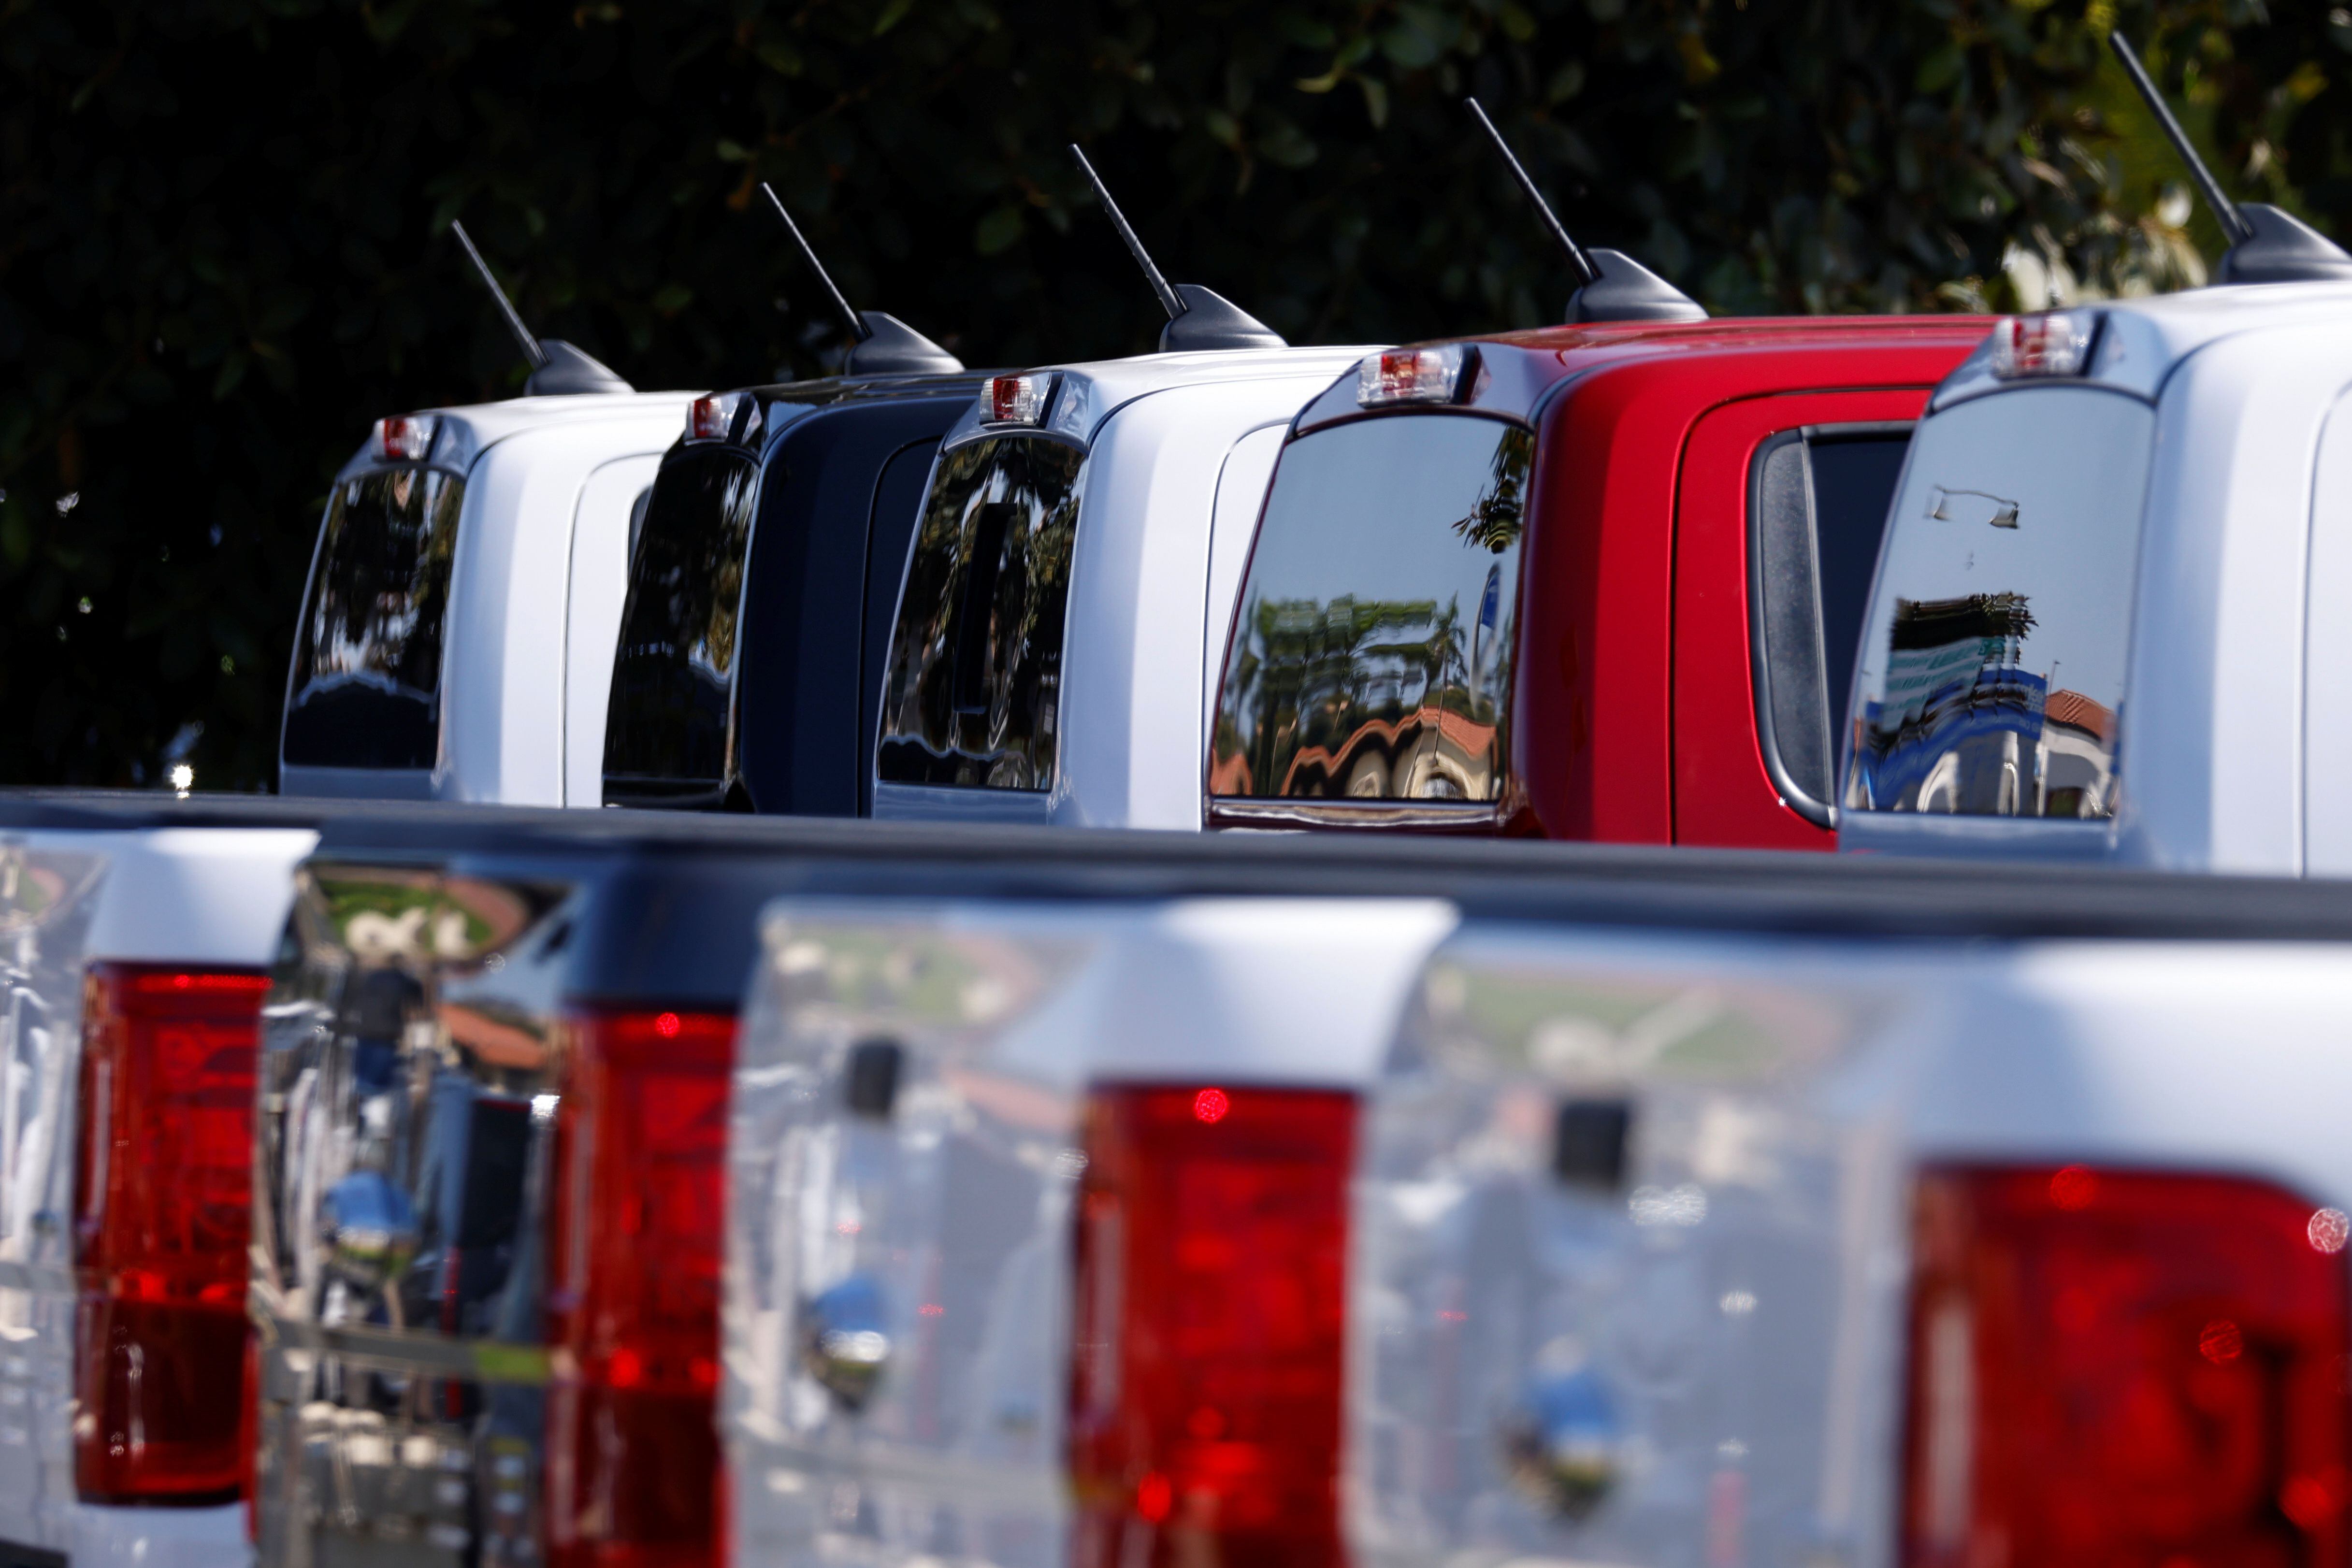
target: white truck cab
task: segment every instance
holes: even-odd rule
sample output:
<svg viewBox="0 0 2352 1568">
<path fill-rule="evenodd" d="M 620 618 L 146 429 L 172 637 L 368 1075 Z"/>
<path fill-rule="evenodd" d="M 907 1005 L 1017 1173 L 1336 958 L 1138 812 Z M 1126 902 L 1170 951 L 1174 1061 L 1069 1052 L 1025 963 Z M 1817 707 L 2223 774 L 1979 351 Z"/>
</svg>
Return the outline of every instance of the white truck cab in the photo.
<svg viewBox="0 0 2352 1568">
<path fill-rule="evenodd" d="M 634 520 L 641 517 L 663 454 L 677 439 L 695 392 L 633 392 L 622 390 L 538 396 L 385 418 L 336 477 L 316 548 L 293 649 L 281 737 L 280 792 L 294 795 L 590 806 L 601 805 L 604 719 Z"/>
<path fill-rule="evenodd" d="M 878 818 L 987 821 L 1198 830 L 1208 709 L 1238 586 L 1275 459 L 1297 412 L 1370 350 L 1272 347 L 1174 352 L 1037 370 L 993 380 L 940 444 L 917 526 L 893 630 L 874 766 L 873 814 Z"/>
<path fill-rule="evenodd" d="M 2010 319 L 1938 390 L 1915 435 L 1885 534 L 1848 712 L 1840 835 L 1847 851 L 2070 857 L 2185 870 L 2301 875 L 2352 872 L 2352 629 L 2332 609 L 2352 591 L 2352 281 L 2230 286 Z"/>
</svg>

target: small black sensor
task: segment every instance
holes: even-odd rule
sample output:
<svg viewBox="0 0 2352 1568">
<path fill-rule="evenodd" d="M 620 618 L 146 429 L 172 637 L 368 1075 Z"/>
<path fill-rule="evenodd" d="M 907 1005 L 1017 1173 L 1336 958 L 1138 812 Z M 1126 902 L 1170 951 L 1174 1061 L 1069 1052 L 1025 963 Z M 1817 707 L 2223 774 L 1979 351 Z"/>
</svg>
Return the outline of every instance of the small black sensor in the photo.
<svg viewBox="0 0 2352 1568">
<path fill-rule="evenodd" d="M 845 1101 L 850 1113 L 883 1122 L 891 1118 L 899 1080 L 904 1048 L 897 1041 L 885 1039 L 870 1039 L 853 1045 L 847 1056 Z"/>
<path fill-rule="evenodd" d="M 1573 1099 L 1562 1103 L 1558 1111 L 1552 1166 L 1555 1176 L 1564 1184 L 1614 1192 L 1622 1183 L 1632 1113 L 1631 1105 L 1620 1100 Z"/>
</svg>

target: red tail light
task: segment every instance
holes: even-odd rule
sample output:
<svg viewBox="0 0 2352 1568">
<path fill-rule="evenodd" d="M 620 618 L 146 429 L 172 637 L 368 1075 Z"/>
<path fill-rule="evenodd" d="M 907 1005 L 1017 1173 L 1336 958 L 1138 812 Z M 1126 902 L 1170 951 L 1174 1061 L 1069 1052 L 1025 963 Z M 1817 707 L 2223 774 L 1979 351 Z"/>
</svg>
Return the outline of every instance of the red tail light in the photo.
<svg viewBox="0 0 2352 1568">
<path fill-rule="evenodd" d="M 720 1468 L 714 1420 L 727 1108 L 736 1028 L 731 1016 L 668 1012 L 596 1013 L 572 1019 L 567 1034 L 557 1126 L 550 1281 L 551 1328 L 562 1370 L 549 1403 L 547 1497 L 551 1558 L 560 1568 L 700 1568 L 716 1561 L 717 1526 L 713 1479 Z"/>
<path fill-rule="evenodd" d="M 1357 1107 L 1345 1092 L 1191 1087 L 1099 1090 L 1089 1102 L 1076 1234 L 1069 1458 L 1076 1500 L 1073 1568 L 1120 1568 L 1213 1562 L 1225 1568 L 1319 1568 L 1340 1562 L 1336 1487 L 1340 1441 L 1347 1213 Z"/>
<path fill-rule="evenodd" d="M 2352 1343 L 2344 1216 L 2264 1184 L 2238 1178 L 2095 1171 L 2065 1169 L 1948 1171 L 1926 1175 L 1916 1196 L 1903 1556 L 1910 1568 L 2338 1568 L 2352 1547 L 2352 1401 L 2347 1401 L 2347 1350 Z"/>
<path fill-rule="evenodd" d="M 234 1500 L 245 1478 L 240 1437 L 252 1157 L 250 1145 L 259 1007 L 268 981 L 260 974 L 99 963 L 89 968 L 84 1002 L 74 1241 L 78 1280 L 75 1449 L 77 1490 L 87 1502 L 200 1504 Z"/>
</svg>

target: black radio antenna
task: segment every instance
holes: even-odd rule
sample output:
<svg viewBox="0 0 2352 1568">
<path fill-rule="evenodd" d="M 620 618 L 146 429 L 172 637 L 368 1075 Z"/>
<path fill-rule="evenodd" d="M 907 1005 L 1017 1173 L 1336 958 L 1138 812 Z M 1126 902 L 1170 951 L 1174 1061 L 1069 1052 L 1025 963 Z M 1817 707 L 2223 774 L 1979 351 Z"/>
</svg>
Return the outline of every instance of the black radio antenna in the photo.
<svg viewBox="0 0 2352 1568">
<path fill-rule="evenodd" d="M 1074 142 L 1069 149 L 1115 228 L 1144 274 L 1157 298 L 1171 320 L 1184 314 L 1188 307 L 1159 270 L 1079 146 Z"/>
<path fill-rule="evenodd" d="M 872 336 L 872 329 L 849 303 L 835 284 L 770 184 L 763 181 L 759 187 L 774 207 L 809 267 L 824 288 L 844 324 L 853 340 L 862 342 Z"/>
<path fill-rule="evenodd" d="M 534 372 L 543 370 L 549 365 L 549 355 L 531 333 L 459 221 L 453 219 L 450 226 L 493 298 L 509 330 L 521 349 L 527 362 Z"/>
<path fill-rule="evenodd" d="M 1600 282 L 1601 274 L 1586 252 L 1570 236 L 1515 153 L 1475 97 L 1465 99 L 1467 106 L 1531 203 L 1540 219 L 1567 255 L 1580 287 Z"/>
<path fill-rule="evenodd" d="M 2231 245 L 2239 245 L 2254 237 L 2254 226 L 2226 193 L 2193 146 L 2120 29 L 2109 33 L 2109 46 L 2200 187 Z"/>
</svg>

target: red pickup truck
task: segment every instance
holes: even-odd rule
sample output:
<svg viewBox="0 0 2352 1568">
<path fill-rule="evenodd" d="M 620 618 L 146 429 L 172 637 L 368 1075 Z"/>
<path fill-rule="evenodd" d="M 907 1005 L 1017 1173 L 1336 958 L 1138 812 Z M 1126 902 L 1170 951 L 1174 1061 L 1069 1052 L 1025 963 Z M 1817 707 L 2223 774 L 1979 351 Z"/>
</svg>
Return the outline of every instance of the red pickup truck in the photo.
<svg viewBox="0 0 2352 1568">
<path fill-rule="evenodd" d="M 1986 318 L 1853 318 L 1595 323 L 1406 347 L 1372 355 L 1300 413 L 1285 442 L 1245 571 L 1212 723 L 1205 819 L 1214 827 L 1370 827 L 1759 848 L 1832 848 L 1835 742 L 1882 532 L 1914 422 L 1931 391 L 1988 333 Z"/>
</svg>

